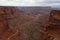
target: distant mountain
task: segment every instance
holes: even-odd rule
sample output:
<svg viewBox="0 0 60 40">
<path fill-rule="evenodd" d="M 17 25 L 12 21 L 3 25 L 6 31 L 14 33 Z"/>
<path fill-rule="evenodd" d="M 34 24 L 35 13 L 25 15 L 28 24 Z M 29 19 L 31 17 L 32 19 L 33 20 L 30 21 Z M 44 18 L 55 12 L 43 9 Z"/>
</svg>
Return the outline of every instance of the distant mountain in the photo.
<svg viewBox="0 0 60 40">
<path fill-rule="evenodd" d="M 52 6 L 51 8 L 54 10 L 60 10 L 60 5 L 56 6 Z"/>
<path fill-rule="evenodd" d="M 51 7 L 19 7 L 18 9 L 23 11 L 29 14 L 34 14 L 32 15 L 37 14 L 46 13 L 46 14 L 50 12 L 51 11 Z"/>
</svg>

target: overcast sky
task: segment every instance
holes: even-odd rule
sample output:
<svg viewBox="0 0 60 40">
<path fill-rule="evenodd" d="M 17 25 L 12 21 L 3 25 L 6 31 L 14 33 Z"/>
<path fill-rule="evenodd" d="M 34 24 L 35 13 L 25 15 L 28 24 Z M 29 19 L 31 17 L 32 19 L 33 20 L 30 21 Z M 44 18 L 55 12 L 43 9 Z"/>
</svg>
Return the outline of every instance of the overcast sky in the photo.
<svg viewBox="0 0 60 40">
<path fill-rule="evenodd" d="M 0 5 L 3 6 L 3 5 L 5 6 L 9 5 L 7 6 L 56 6 L 60 5 L 60 0 L 0 0 Z"/>
</svg>

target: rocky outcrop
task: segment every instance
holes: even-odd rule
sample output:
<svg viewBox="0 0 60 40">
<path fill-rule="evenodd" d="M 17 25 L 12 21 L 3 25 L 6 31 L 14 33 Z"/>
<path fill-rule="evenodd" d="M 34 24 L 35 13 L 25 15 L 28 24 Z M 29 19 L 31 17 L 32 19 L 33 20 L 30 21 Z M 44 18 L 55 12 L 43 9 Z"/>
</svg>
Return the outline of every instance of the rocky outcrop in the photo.
<svg viewBox="0 0 60 40">
<path fill-rule="evenodd" d="M 50 14 L 50 17 L 48 22 L 44 23 L 44 26 L 46 30 L 45 29 L 44 36 L 44 40 L 56 40 L 60 40 L 59 36 L 60 38 L 60 10 L 52 10 Z M 51 38 L 52 38 L 53 39 L 51 39 Z"/>
<path fill-rule="evenodd" d="M 20 40 L 18 39 L 19 37 L 18 36 L 18 32 L 15 28 L 13 29 L 9 24 L 9 20 L 11 20 L 15 18 L 16 16 L 17 18 L 16 14 L 17 16 L 16 11 L 17 10 L 13 7 L 0 7 L 0 40 Z M 14 36 L 14 39 L 13 38 Z"/>
</svg>

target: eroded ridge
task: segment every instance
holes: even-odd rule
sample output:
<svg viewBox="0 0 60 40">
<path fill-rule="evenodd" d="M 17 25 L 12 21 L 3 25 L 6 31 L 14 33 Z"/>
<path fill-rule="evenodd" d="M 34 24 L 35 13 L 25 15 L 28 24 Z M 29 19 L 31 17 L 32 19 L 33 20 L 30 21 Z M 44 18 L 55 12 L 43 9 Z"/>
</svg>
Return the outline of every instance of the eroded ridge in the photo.
<svg viewBox="0 0 60 40">
<path fill-rule="evenodd" d="M 9 20 L 14 19 L 16 16 L 15 11 L 16 13 L 16 9 L 13 7 L 0 7 L 0 40 L 19 40 L 18 33 L 18 31 L 17 30 L 10 27 L 8 19 Z"/>
<path fill-rule="evenodd" d="M 45 22 L 44 25 L 45 29 L 46 29 L 44 33 L 43 40 L 60 40 L 59 36 L 60 38 L 60 10 L 52 10 L 50 14 L 50 16 L 49 21 Z"/>
</svg>

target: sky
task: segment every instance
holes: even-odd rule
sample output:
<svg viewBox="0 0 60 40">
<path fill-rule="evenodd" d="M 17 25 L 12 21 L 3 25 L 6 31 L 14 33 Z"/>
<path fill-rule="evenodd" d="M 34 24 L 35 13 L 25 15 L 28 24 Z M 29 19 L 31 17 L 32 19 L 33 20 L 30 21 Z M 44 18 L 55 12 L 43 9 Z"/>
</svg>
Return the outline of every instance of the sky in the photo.
<svg viewBox="0 0 60 40">
<path fill-rule="evenodd" d="M 60 0 L 0 0 L 0 6 L 60 6 Z"/>
</svg>

